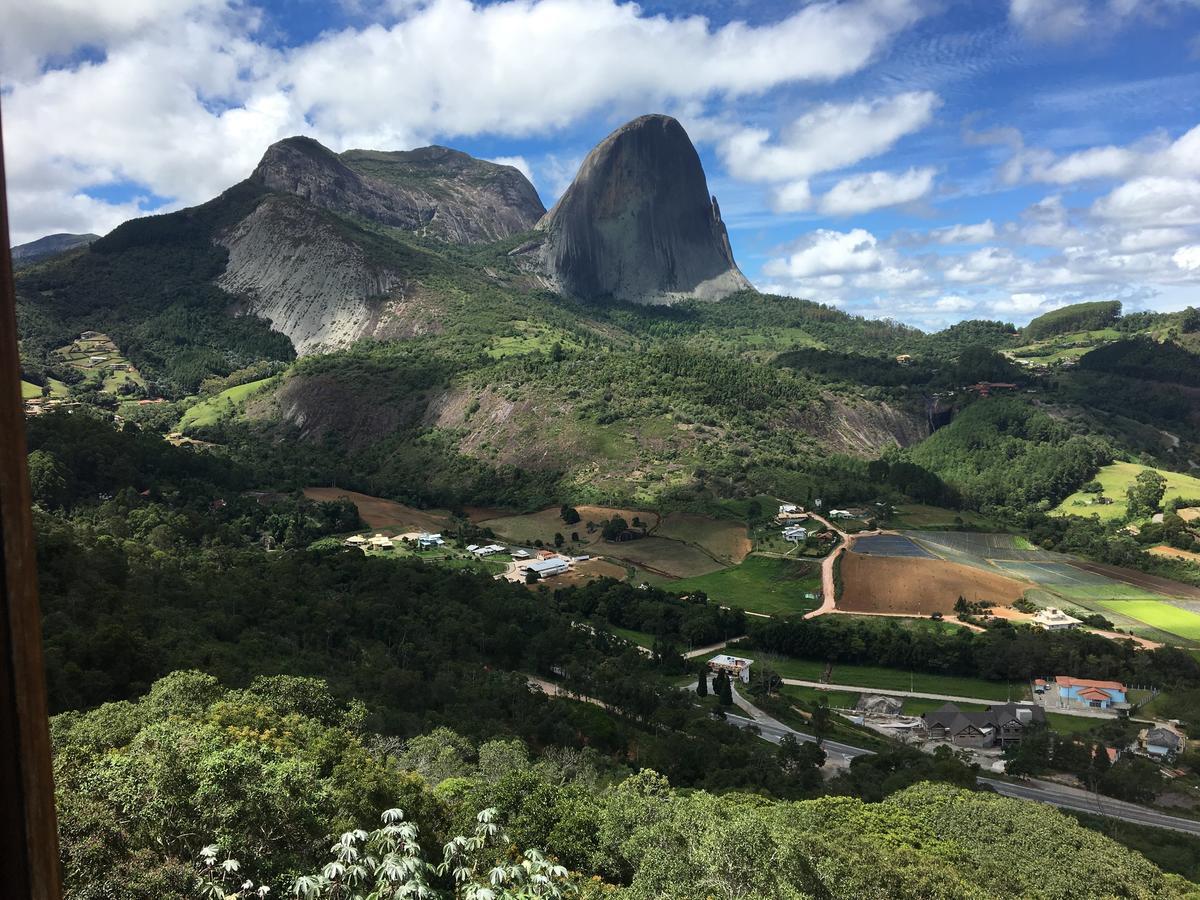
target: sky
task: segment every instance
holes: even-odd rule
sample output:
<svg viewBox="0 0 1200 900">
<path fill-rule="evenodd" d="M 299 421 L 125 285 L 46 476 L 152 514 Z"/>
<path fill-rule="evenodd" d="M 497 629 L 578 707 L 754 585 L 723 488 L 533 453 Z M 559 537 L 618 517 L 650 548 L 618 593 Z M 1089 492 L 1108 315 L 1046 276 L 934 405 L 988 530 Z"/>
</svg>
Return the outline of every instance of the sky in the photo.
<svg viewBox="0 0 1200 900">
<path fill-rule="evenodd" d="M 1022 323 L 1047 310 L 1081 300 L 1120 299 L 1127 311 L 1200 305 L 1200 0 L 856 0 L 782 3 L 764 0 L 623 3 L 610 0 L 132 0 L 0 0 L 0 94 L 13 243 L 56 232 L 106 232 L 127 218 L 199 204 L 249 175 L 270 142 L 307 133 L 333 149 L 406 149 L 436 142 L 518 167 L 530 177 L 548 208 L 566 188 L 586 152 L 621 122 L 650 111 L 675 115 L 696 143 L 742 270 L 760 290 L 814 299 L 855 313 L 935 329 L 969 317 Z"/>
</svg>

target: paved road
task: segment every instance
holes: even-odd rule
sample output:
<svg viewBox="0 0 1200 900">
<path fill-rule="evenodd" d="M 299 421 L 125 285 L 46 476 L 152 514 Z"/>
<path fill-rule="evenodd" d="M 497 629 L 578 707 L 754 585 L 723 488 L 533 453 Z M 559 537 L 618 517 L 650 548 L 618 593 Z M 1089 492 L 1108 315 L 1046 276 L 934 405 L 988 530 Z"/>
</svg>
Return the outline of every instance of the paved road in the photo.
<svg viewBox="0 0 1200 900">
<path fill-rule="evenodd" d="M 1064 809 L 1102 815 L 1119 820 L 1200 835 L 1200 822 L 1170 815 L 1145 807 L 1097 795 L 1064 785 L 1033 779 L 1018 783 L 983 777 L 979 777 L 978 782 L 991 788 L 1003 796 L 1045 803 Z M 734 701 L 748 716 L 726 714 L 726 720 L 738 728 L 757 727 L 762 738 L 777 745 L 787 733 L 801 741 L 815 741 L 814 737 L 799 732 L 762 712 L 735 693 Z M 865 749 L 827 740 L 823 744 L 829 763 L 835 766 L 847 766 L 853 758 L 871 753 Z"/>
<path fill-rule="evenodd" d="M 706 655 L 724 649 L 729 643 L 745 639 L 747 635 L 741 635 L 721 642 L 687 651 L 683 655 L 684 659 L 689 659 Z"/>
</svg>

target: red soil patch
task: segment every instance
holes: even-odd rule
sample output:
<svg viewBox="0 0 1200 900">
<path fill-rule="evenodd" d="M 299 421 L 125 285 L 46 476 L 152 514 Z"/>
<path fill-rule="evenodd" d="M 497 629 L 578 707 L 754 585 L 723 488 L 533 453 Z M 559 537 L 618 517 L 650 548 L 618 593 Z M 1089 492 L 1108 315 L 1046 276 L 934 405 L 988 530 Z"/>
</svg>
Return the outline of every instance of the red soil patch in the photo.
<svg viewBox="0 0 1200 900">
<path fill-rule="evenodd" d="M 842 557 L 841 572 L 844 588 L 836 608 L 849 611 L 901 613 L 926 617 L 933 612 L 952 613 L 960 595 L 970 602 L 986 601 L 1006 606 L 1018 599 L 1032 585 L 956 563 L 919 558 L 868 556 L 847 552 Z"/>
<path fill-rule="evenodd" d="M 413 529 L 419 531 L 439 531 L 446 526 L 449 516 L 446 510 L 420 510 L 392 501 L 348 490 L 328 487 L 312 487 L 303 489 L 304 496 L 317 501 L 328 501 L 344 498 L 350 499 L 356 506 L 363 521 L 371 528 Z"/>
</svg>

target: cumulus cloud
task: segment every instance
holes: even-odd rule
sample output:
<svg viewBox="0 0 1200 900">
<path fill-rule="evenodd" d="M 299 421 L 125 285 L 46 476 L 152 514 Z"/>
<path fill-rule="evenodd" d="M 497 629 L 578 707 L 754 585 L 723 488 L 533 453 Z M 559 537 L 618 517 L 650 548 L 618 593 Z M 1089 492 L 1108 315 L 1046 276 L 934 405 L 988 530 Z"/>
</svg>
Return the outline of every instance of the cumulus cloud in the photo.
<svg viewBox="0 0 1200 900">
<path fill-rule="evenodd" d="M 796 279 L 870 271 L 881 268 L 883 261 L 875 236 L 864 229 L 856 228 L 848 232 L 820 229 L 796 242 L 783 257 L 772 259 L 763 268 L 764 274 L 774 277 L 784 276 Z"/>
<path fill-rule="evenodd" d="M 826 82 L 857 72 L 923 13 L 920 0 L 855 0 L 806 3 L 782 20 L 754 25 L 733 21 L 717 27 L 702 17 L 657 15 L 618 0 L 505 0 L 487 5 L 455 0 L 395 4 L 389 21 L 320 35 L 305 46 L 281 49 L 256 31 L 261 16 L 252 5 L 235 0 L 130 0 L 119 3 L 48 0 L 15 6 L 0 37 L 10 183 L 42 191 L 35 203 L 67 212 L 74 196 L 87 186 L 125 180 L 180 203 L 197 203 L 246 175 L 267 144 L 288 134 L 305 132 L 337 149 L 354 146 L 404 149 L 439 138 L 485 134 L 520 136 L 557 130 L 596 113 L 617 116 L 695 102 L 724 102 L 798 82 Z M 12 216 L 16 236 L 36 237 L 21 208 Z"/>
<path fill-rule="evenodd" d="M 932 167 L 910 169 L 898 175 L 885 172 L 871 172 L 851 176 L 839 181 L 821 198 L 820 207 L 822 212 L 832 215 L 860 214 L 876 209 L 912 202 L 927 195 L 932 189 L 935 171 Z"/>
<path fill-rule="evenodd" d="M 804 179 L 816 174 L 842 169 L 889 150 L 899 139 L 927 125 L 941 100 L 932 91 L 902 93 L 891 97 L 857 101 L 846 104 L 822 104 L 794 121 L 773 142 L 770 132 L 764 129 L 739 129 L 726 136 L 719 144 L 719 153 L 731 175 L 742 180 L 762 182 L 780 182 Z"/>
<path fill-rule="evenodd" d="M 1163 176 L 1145 176 L 1126 182 L 1095 202 L 1091 210 L 1098 218 L 1130 224 L 1187 225 L 1200 223 L 1200 179 Z"/>
</svg>

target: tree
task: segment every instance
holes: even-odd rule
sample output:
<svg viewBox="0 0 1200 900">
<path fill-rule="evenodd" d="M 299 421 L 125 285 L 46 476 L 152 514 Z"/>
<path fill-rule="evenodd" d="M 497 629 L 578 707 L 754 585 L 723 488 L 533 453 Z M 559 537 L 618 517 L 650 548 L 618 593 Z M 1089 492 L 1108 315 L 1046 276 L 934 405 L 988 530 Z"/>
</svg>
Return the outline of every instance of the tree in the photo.
<svg viewBox="0 0 1200 900">
<path fill-rule="evenodd" d="M 706 697 L 708 694 L 708 672 L 707 668 L 699 670 L 696 692 L 701 697 Z"/>
<path fill-rule="evenodd" d="M 34 501 L 47 508 L 57 507 L 64 501 L 67 491 L 66 471 L 57 456 L 47 450 L 35 450 L 28 455 L 27 463 L 29 479 Z"/>
<path fill-rule="evenodd" d="M 629 526 L 626 520 L 622 517 L 617 515 L 605 522 L 602 531 L 602 537 L 606 540 L 614 540 L 627 530 Z"/>
<path fill-rule="evenodd" d="M 718 674 L 714 684 L 714 690 L 719 702 L 723 706 L 732 706 L 733 702 L 731 681 L 727 673 L 721 670 Z"/>
<path fill-rule="evenodd" d="M 540 579 L 540 575 L 535 569 L 527 568 L 525 572 L 525 584 L 536 584 Z"/>
<path fill-rule="evenodd" d="M 579 522 L 581 518 L 576 508 L 564 503 L 560 509 L 560 517 L 566 525 L 571 525 Z"/>
<path fill-rule="evenodd" d="M 813 706 L 811 722 L 818 746 L 822 744 L 830 724 L 832 714 L 826 697 L 822 696 Z"/>
<path fill-rule="evenodd" d="M 1128 514 L 1130 518 L 1148 518 L 1158 511 L 1167 486 L 1166 479 L 1153 469 L 1143 469 L 1126 491 Z"/>
<path fill-rule="evenodd" d="M 556 532 L 553 540 L 555 548 L 560 548 L 565 544 L 565 539 L 562 533 Z"/>
</svg>

